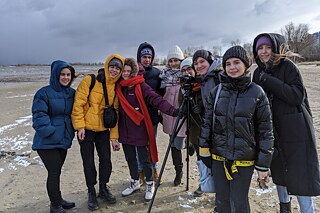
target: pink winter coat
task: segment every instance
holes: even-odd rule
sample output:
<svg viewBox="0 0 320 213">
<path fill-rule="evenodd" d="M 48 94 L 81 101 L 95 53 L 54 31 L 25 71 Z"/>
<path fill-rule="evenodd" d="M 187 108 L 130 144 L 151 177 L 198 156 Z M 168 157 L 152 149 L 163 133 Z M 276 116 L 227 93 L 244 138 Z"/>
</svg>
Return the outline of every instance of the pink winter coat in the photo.
<svg viewBox="0 0 320 213">
<path fill-rule="evenodd" d="M 178 84 L 179 85 L 169 86 L 165 87 L 165 93 L 163 97 L 166 100 L 176 108 L 179 108 L 179 104 L 178 99 L 180 89 L 180 85 Z M 162 113 L 163 121 L 163 131 L 167 134 L 172 135 L 173 133 L 174 126 L 176 119 L 176 118 Z M 186 120 L 177 135 L 177 136 L 182 137 L 186 137 L 186 133 L 185 135 L 186 129 Z"/>
</svg>

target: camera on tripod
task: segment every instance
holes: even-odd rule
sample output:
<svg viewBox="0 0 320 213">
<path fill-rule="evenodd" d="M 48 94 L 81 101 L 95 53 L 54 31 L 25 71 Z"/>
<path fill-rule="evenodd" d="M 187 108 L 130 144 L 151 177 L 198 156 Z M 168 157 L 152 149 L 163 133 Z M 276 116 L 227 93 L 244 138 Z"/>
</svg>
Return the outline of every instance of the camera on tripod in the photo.
<svg viewBox="0 0 320 213">
<path fill-rule="evenodd" d="M 189 75 L 182 75 L 184 76 L 180 76 L 179 79 L 181 84 L 190 84 L 195 82 L 195 78 L 193 76 Z"/>
</svg>

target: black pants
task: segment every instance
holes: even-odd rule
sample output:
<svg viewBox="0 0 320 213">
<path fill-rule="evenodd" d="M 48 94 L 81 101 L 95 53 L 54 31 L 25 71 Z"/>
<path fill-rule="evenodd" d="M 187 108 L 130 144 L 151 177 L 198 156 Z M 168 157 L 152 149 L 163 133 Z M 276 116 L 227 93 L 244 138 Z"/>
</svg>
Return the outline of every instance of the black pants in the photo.
<svg viewBox="0 0 320 213">
<path fill-rule="evenodd" d="M 146 181 L 152 181 L 153 179 L 152 164 L 150 158 L 149 146 L 135 146 L 126 144 L 122 144 L 126 160 L 130 171 L 130 175 L 133 180 L 137 180 L 139 179 L 138 166 L 136 152 L 137 149 L 139 160 L 143 166 L 143 170 L 146 177 Z"/>
<path fill-rule="evenodd" d="M 84 140 L 80 142 L 80 150 L 83 163 L 84 172 L 86 181 L 87 188 L 92 188 L 97 182 L 97 173 L 95 165 L 94 157 L 94 148 L 96 147 L 97 152 L 99 159 L 99 183 L 104 184 L 108 183 L 111 175 L 112 167 L 111 159 L 110 142 L 110 135 L 109 131 L 96 132 L 88 130 L 85 130 L 85 136 Z"/>
<path fill-rule="evenodd" d="M 237 167 L 238 171 L 233 180 L 227 180 L 224 168 L 224 165 L 222 161 L 217 161 L 213 160 L 213 174 L 215 182 L 216 194 L 216 201 L 217 209 L 219 213 L 250 213 L 250 207 L 248 197 L 249 189 L 253 172 L 254 166 L 244 167 Z"/>
<path fill-rule="evenodd" d="M 60 178 L 61 170 L 65 160 L 67 154 L 67 150 L 61 149 L 45 149 L 41 150 L 37 150 L 37 152 L 44 164 L 48 172 L 47 180 L 46 184 L 47 190 L 48 195 L 51 202 L 59 204 L 60 201 L 61 203 L 60 182 Z"/>
</svg>

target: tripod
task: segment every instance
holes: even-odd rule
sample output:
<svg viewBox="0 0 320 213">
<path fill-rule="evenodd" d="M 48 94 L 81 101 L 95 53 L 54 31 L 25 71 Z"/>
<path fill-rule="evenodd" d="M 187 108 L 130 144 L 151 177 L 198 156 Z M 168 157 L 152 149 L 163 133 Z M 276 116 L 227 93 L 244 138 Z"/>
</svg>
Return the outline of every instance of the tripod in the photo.
<svg viewBox="0 0 320 213">
<path fill-rule="evenodd" d="M 158 178 L 155 184 L 155 190 L 152 198 L 149 205 L 148 212 L 149 213 L 150 213 L 152 208 L 157 191 L 160 185 L 160 183 L 165 167 L 167 160 L 169 155 L 170 149 L 177 135 L 185 121 L 187 122 L 186 140 L 187 154 L 186 152 L 187 172 L 187 179 L 186 190 L 189 190 L 189 148 L 188 150 L 189 144 L 189 139 L 190 123 L 191 117 L 195 123 L 199 126 L 199 125 L 196 120 L 191 114 L 191 103 L 193 107 L 194 106 L 196 105 L 194 99 L 189 95 L 192 91 L 192 87 L 191 83 L 185 83 L 183 86 L 185 93 L 183 96 L 183 101 L 179 108 L 179 112 L 175 122 L 172 136 L 170 138 L 169 144 L 166 151 Z M 198 115 L 201 121 L 201 117 L 199 113 Z M 186 115 L 185 113 L 186 110 Z"/>
</svg>

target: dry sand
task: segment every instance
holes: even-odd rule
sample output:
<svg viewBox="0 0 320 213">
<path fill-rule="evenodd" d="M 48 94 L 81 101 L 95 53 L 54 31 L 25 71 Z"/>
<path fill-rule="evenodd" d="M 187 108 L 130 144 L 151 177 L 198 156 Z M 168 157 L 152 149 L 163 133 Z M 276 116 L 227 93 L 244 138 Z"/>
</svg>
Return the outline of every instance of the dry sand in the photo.
<svg viewBox="0 0 320 213">
<path fill-rule="evenodd" d="M 18 154 L 30 154 L 29 158 L 13 156 L 1 157 L 0 162 L 0 212 L 49 212 L 49 202 L 45 186 L 47 173 L 36 152 L 31 151 L 32 138 L 34 133 L 31 120 L 31 105 L 34 93 L 47 82 L 20 82 L 18 83 L 0 83 L 0 104 L 1 108 L 0 131 L 0 150 L 14 151 Z M 186 171 L 184 169 L 183 184 L 177 187 L 173 186 L 174 171 L 170 155 L 163 174 L 163 183 L 159 188 L 153 207 L 152 212 L 212 212 L 213 206 L 214 194 L 206 194 L 200 198 L 194 199 L 190 194 L 198 187 L 198 174 L 194 155 L 190 160 L 189 191 L 186 191 Z M 144 199 L 145 188 L 131 196 L 125 198 L 121 197 L 121 191 L 128 187 L 129 173 L 122 149 L 118 152 L 112 152 L 113 171 L 109 185 L 117 199 L 117 204 L 108 205 L 100 199 L 98 199 L 101 208 L 95 212 L 147 212 L 148 204 Z M 76 207 L 66 212 L 87 212 L 87 194 L 78 143 L 75 139 L 68 153 L 61 176 L 61 188 L 64 199 L 76 201 Z M 300 65 L 300 69 L 306 85 L 313 114 L 318 143 L 320 135 L 320 99 L 319 94 L 320 66 L 312 65 Z M 258 190 L 255 174 L 252 180 L 249 197 L 252 212 L 278 212 L 278 201 L 276 191 L 273 184 L 269 183 L 270 189 L 266 191 Z M 163 133 L 161 124 L 158 128 L 158 141 L 159 157 L 161 166 L 168 142 L 168 136 Z M 320 198 L 314 198 L 316 212 L 320 212 Z M 300 212 L 295 196 L 292 204 L 294 212 Z M 78 79 L 73 86 L 76 87 L 80 79 Z"/>
</svg>

